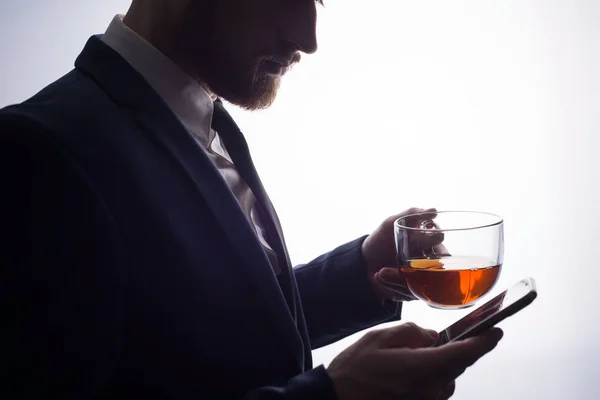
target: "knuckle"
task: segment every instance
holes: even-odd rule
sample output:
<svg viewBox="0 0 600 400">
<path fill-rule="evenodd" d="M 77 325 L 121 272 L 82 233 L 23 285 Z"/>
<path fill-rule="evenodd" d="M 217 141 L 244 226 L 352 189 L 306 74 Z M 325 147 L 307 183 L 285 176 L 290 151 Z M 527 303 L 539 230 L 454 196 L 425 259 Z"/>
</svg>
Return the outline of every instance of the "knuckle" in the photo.
<svg viewBox="0 0 600 400">
<path fill-rule="evenodd" d="M 445 388 L 441 391 L 440 391 L 438 396 L 437 399 L 440 400 L 445 400 L 450 399 L 453 395 L 455 391 L 455 382 L 453 381 Z"/>
<path fill-rule="evenodd" d="M 402 212 L 397 215 L 392 216 L 387 219 L 388 222 L 395 222 L 396 219 L 403 218 L 414 214 L 418 214 L 422 212 L 422 209 L 420 208 L 415 207 L 411 207 Z"/>
<path fill-rule="evenodd" d="M 385 219 L 384 223 L 388 224 L 392 224 L 398 219 L 403 217 L 403 214 L 398 214 L 400 215 L 394 215 L 390 216 Z"/>
<path fill-rule="evenodd" d="M 418 399 L 427 400 L 439 400 L 441 395 L 440 391 L 434 388 L 426 388 L 422 393 L 420 398 Z"/>
<path fill-rule="evenodd" d="M 405 329 L 413 331 L 417 331 L 421 329 L 416 323 L 412 322 L 407 322 L 403 324 L 403 325 Z"/>
<path fill-rule="evenodd" d="M 447 394 L 448 392 L 448 394 L 449 397 L 453 395 L 454 394 L 456 389 L 456 385 L 454 381 L 450 384 Z"/>
<path fill-rule="evenodd" d="M 462 367 L 458 367 L 455 369 L 455 373 L 454 375 L 458 377 L 459 376 L 463 375 L 466 371 L 467 367 L 465 366 L 460 366 Z"/>
<path fill-rule="evenodd" d="M 381 329 L 377 329 L 369 331 L 363 336 L 365 340 L 370 340 L 368 341 L 375 340 L 381 336 Z"/>
<path fill-rule="evenodd" d="M 402 214 L 407 215 L 413 214 L 421 212 L 422 208 L 414 207 L 412 207 L 408 209 Z"/>
</svg>

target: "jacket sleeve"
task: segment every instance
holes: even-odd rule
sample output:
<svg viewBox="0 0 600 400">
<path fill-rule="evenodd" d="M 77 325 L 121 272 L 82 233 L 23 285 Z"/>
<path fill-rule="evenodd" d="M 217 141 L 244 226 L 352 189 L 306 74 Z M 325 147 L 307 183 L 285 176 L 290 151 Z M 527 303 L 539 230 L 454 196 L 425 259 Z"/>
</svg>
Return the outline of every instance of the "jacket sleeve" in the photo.
<svg viewBox="0 0 600 400">
<path fill-rule="evenodd" d="M 304 373 L 296 376 L 291 379 L 283 386 L 268 386 L 260 388 L 245 396 L 244 400 L 313 400 L 337 400 L 337 395 L 333 383 L 326 370 L 323 366 L 319 366 Z"/>
<path fill-rule="evenodd" d="M 366 237 L 364 236 L 351 242 L 341 246 L 309 263 L 295 268 L 295 275 L 297 282 L 311 342 L 313 349 L 332 343 L 359 331 L 382 323 L 399 320 L 401 312 L 401 303 L 390 302 L 386 301 L 382 303 L 377 297 L 368 279 L 361 251 L 362 244 Z"/>
<path fill-rule="evenodd" d="M 103 200 L 88 182 L 84 173 L 42 132 L 26 120 L 0 111 L 0 183 L 2 187 L 0 198 L 0 271 L 0 314 L 2 319 L 0 349 L 0 398 L 89 398 L 106 383 L 118 358 L 123 318 L 122 309 L 126 273 L 118 230 Z"/>
<path fill-rule="evenodd" d="M 2 220 L 0 243 L 0 315 L 2 319 L 0 326 L 0 398 L 39 399 L 76 399 L 95 398 L 107 388 L 118 364 L 122 344 L 127 272 L 122 238 L 108 208 L 78 165 L 39 129 L 28 122 L 0 111 L 0 211 Z M 333 400 L 337 398 L 333 384 L 326 370 L 321 366 L 294 377 L 280 386 L 261 387 L 245 395 L 244 400 L 279 399 L 283 400 L 302 399 Z"/>
</svg>

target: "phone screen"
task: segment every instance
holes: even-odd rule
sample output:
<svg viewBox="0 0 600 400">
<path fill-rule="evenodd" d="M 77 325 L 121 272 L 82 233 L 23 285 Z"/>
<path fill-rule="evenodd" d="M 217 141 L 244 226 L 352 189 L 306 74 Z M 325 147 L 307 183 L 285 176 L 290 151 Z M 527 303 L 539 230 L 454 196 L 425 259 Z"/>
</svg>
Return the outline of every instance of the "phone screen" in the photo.
<svg viewBox="0 0 600 400">
<path fill-rule="evenodd" d="M 527 279 L 521 281 L 506 291 L 500 294 L 455 323 L 450 326 L 440 333 L 440 339 L 437 345 L 453 341 L 469 332 L 474 328 L 489 320 L 494 316 L 502 312 L 530 294 L 534 290 L 532 281 Z"/>
</svg>

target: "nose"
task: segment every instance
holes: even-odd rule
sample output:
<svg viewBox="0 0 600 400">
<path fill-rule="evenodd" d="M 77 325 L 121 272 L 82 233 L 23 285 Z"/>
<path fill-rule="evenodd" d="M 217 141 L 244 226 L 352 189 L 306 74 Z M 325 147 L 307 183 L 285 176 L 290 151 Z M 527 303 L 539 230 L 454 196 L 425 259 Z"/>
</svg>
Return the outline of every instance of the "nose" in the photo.
<svg viewBox="0 0 600 400">
<path fill-rule="evenodd" d="M 316 52 L 318 48 L 316 34 L 317 12 L 315 0 L 299 0 L 286 3 L 290 5 L 287 11 L 287 18 L 282 18 L 283 22 L 284 38 L 287 43 L 299 51 L 308 54 L 312 54 Z"/>
</svg>

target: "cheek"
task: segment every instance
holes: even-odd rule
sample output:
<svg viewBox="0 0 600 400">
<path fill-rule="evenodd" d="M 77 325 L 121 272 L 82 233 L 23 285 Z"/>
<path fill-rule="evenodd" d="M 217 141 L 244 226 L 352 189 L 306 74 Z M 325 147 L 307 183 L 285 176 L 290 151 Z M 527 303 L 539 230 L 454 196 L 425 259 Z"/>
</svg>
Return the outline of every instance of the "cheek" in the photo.
<svg viewBox="0 0 600 400">
<path fill-rule="evenodd" d="M 213 51 L 220 58 L 239 65 L 249 65 L 255 63 L 258 58 L 279 53 L 277 24 L 279 20 L 277 13 L 281 0 L 227 0 L 224 4 L 235 3 L 235 12 L 230 11 L 234 7 L 230 4 L 229 7 L 220 8 L 213 19 L 216 23 L 212 24 L 211 34 Z M 274 2 L 278 4 L 269 4 Z"/>
<path fill-rule="evenodd" d="M 230 36 L 220 44 L 220 52 L 223 57 L 223 62 L 229 62 L 241 68 L 249 68 L 255 66 L 255 65 L 260 57 L 265 55 L 258 42 L 249 35 L 235 34 Z"/>
<path fill-rule="evenodd" d="M 221 26 L 213 30 L 211 43 L 215 53 L 220 54 L 225 58 L 235 61 L 242 61 L 247 59 L 255 46 L 252 39 L 252 35 L 248 33 L 247 28 L 240 24 L 232 25 Z"/>
<path fill-rule="evenodd" d="M 278 19 L 276 14 L 261 12 L 254 7 L 245 7 L 243 11 L 236 14 L 234 21 L 229 26 L 226 34 L 231 37 L 239 53 L 247 56 L 258 57 L 268 55 L 272 55 L 277 43 L 279 35 L 277 25 Z M 254 4 L 255 1 L 244 0 L 245 3 Z M 259 4 L 261 0 L 255 0 Z"/>
</svg>

